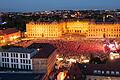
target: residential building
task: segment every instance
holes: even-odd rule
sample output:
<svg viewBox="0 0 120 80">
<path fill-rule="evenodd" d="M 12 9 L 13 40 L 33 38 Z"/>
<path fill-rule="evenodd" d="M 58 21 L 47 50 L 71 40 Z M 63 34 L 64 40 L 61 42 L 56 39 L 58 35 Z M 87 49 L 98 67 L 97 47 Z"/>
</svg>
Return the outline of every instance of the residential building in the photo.
<svg viewBox="0 0 120 80">
<path fill-rule="evenodd" d="M 37 50 L 32 49 L 28 49 L 19 47 L 9 47 L 11 48 L 5 49 L 0 50 L 0 67 L 9 68 L 16 69 L 31 70 L 32 70 L 32 61 L 31 57 L 37 53 Z"/>
</svg>

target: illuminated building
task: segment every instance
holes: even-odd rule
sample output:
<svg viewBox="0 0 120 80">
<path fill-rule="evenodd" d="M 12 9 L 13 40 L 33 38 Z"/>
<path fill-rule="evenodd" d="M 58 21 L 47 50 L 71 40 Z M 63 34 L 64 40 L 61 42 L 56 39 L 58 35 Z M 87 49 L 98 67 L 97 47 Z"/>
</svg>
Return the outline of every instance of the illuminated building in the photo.
<svg viewBox="0 0 120 80">
<path fill-rule="evenodd" d="M 119 53 L 114 52 L 110 52 L 109 56 L 110 60 L 112 60 L 120 58 L 120 57 Z"/>
<path fill-rule="evenodd" d="M 106 24 L 102 23 L 102 24 L 91 23 L 88 28 L 88 30 L 87 37 L 90 38 L 106 38 L 104 37 L 109 38 L 119 38 L 120 36 L 120 24 L 110 24 L 104 23 Z"/>
<path fill-rule="evenodd" d="M 46 22 L 47 23 L 43 22 L 31 22 L 27 24 L 26 25 L 26 29 L 27 37 L 37 38 L 42 37 L 59 37 L 64 35 L 65 34 L 80 34 L 78 35 L 83 36 L 87 38 L 106 38 L 104 37 L 109 38 L 119 38 L 120 36 L 120 24 L 115 23 L 117 24 L 100 23 L 95 23 L 87 21 L 69 21 L 67 22 L 54 22 L 50 23 Z"/>
<path fill-rule="evenodd" d="M 12 47 L 2 50 L 0 50 L 0 67 L 7 68 L 17 69 L 28 70 L 32 70 L 32 61 L 31 57 L 36 54 L 37 50 L 32 49 L 28 49 L 19 47 Z"/>
<path fill-rule="evenodd" d="M 14 28 L 8 28 L 6 29 L 0 30 L 0 43 L 4 43 L 15 40 L 20 37 L 20 31 L 19 31 Z"/>
<path fill-rule="evenodd" d="M 75 34 L 86 35 L 88 28 L 89 24 L 88 26 L 88 22 L 84 21 L 73 21 L 69 22 L 66 22 L 65 27 L 67 35 L 68 34 Z"/>
<path fill-rule="evenodd" d="M 43 22 L 45 23 L 38 23 L 40 22 L 36 23 L 38 22 L 34 23 L 32 22 L 27 24 L 26 25 L 27 37 L 31 37 L 35 38 L 42 37 L 58 37 L 62 36 L 62 25 L 58 23 L 54 22 L 50 23 L 46 22 L 48 23 Z"/>
</svg>

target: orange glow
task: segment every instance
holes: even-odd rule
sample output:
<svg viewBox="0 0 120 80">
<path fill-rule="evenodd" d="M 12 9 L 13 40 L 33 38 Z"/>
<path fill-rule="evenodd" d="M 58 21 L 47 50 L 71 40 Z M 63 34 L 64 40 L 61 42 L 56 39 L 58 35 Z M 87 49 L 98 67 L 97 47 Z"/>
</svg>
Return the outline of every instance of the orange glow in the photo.
<svg viewBox="0 0 120 80">
<path fill-rule="evenodd" d="M 28 37 L 37 37 L 35 38 L 42 37 L 60 37 L 64 34 L 68 34 L 70 33 L 74 34 L 78 34 L 86 36 L 88 38 L 105 38 L 103 37 L 111 38 L 115 38 L 120 37 L 119 33 L 118 32 L 119 28 L 120 29 L 119 25 L 120 27 L 120 24 L 101 24 L 91 23 L 88 21 L 71 21 L 67 22 L 63 22 L 47 23 L 44 22 L 43 24 L 42 22 L 40 23 L 41 22 L 37 23 L 33 22 L 26 24 L 26 32 Z"/>
</svg>

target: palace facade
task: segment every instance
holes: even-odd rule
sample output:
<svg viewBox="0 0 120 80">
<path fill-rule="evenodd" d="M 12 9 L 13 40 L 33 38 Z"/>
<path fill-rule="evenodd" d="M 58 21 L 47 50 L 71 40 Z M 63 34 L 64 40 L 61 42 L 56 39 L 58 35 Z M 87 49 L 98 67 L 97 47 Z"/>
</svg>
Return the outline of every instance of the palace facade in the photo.
<svg viewBox="0 0 120 80">
<path fill-rule="evenodd" d="M 54 22 L 50 23 L 46 22 L 47 23 L 43 22 L 45 23 L 41 22 L 31 22 L 26 24 L 26 29 L 27 37 L 37 38 L 42 37 L 60 37 L 64 35 L 65 34 L 78 34 L 86 37 L 87 38 L 106 38 L 104 37 L 109 38 L 119 38 L 120 36 L 120 24 L 103 23 L 92 23 L 88 21 L 69 21 L 67 22 Z"/>
</svg>

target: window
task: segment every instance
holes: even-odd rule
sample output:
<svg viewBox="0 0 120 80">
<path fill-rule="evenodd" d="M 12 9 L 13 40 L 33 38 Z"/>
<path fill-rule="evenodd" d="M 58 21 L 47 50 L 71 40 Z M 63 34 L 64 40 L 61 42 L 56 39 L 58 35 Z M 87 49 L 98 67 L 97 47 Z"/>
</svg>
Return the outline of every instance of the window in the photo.
<svg viewBox="0 0 120 80">
<path fill-rule="evenodd" d="M 2 53 L 2 56 L 4 56 L 4 53 Z"/>
<path fill-rule="evenodd" d="M 4 58 L 5 62 L 7 61 L 6 58 Z"/>
<path fill-rule="evenodd" d="M 95 69 L 93 73 L 97 73 L 97 69 L 96 71 Z"/>
<path fill-rule="evenodd" d="M 26 58 L 28 58 L 28 55 L 26 53 Z"/>
<path fill-rule="evenodd" d="M 5 62 L 5 67 L 7 67 L 7 64 Z"/>
<path fill-rule="evenodd" d="M 9 57 L 9 54 L 7 52 L 7 57 Z"/>
<path fill-rule="evenodd" d="M 102 71 L 98 70 L 98 74 L 101 74 L 101 72 Z"/>
<path fill-rule="evenodd" d="M 104 71 L 102 71 L 102 74 L 104 74 Z"/>
<path fill-rule="evenodd" d="M 17 63 L 16 68 L 19 68 Z"/>
<path fill-rule="evenodd" d="M 20 58 L 22 58 L 22 54 L 20 54 Z"/>
<path fill-rule="evenodd" d="M 16 62 L 16 59 L 14 59 L 14 62 Z"/>
<path fill-rule="evenodd" d="M 20 63 L 22 63 L 22 59 L 20 59 Z"/>
<path fill-rule="evenodd" d="M 16 59 L 16 63 L 18 63 L 18 59 Z"/>
<path fill-rule="evenodd" d="M 9 58 L 7 58 L 7 62 L 9 62 Z"/>
<path fill-rule="evenodd" d="M 29 65 L 29 69 L 31 69 L 31 65 Z"/>
<path fill-rule="evenodd" d="M 110 71 L 106 71 L 106 74 L 110 74 Z"/>
<path fill-rule="evenodd" d="M 29 64 L 31 64 L 31 61 L 29 59 Z"/>
<path fill-rule="evenodd" d="M 25 58 L 25 54 L 23 54 L 23 58 Z"/>
<path fill-rule="evenodd" d="M 111 74 L 114 75 L 115 74 L 114 71 L 111 71 Z"/>
<path fill-rule="evenodd" d="M 23 66 L 21 64 L 21 69 L 23 69 Z"/>
<path fill-rule="evenodd" d="M 17 59 L 18 58 L 18 54 L 16 54 Z"/>
<path fill-rule="evenodd" d="M 11 59 L 11 62 L 13 62 L 13 59 Z"/>
<path fill-rule="evenodd" d="M 116 71 L 116 75 L 119 75 L 119 73 L 120 72 Z"/>
<path fill-rule="evenodd" d="M 11 64 L 11 68 L 14 68 L 13 64 Z"/>
<path fill-rule="evenodd" d="M 11 52 L 11 57 L 13 57 L 12 54 Z"/>
<path fill-rule="evenodd" d="M 23 63 L 25 63 L 25 60 L 23 60 Z"/>
<path fill-rule="evenodd" d="M 8 69 L 9 67 L 9 62 L 7 65 Z"/>
<path fill-rule="evenodd" d="M 26 64 L 28 64 L 28 60 L 26 60 Z"/>
<path fill-rule="evenodd" d="M 28 69 L 28 65 L 26 65 L 26 69 Z"/>
<path fill-rule="evenodd" d="M 4 67 L 4 63 L 2 63 L 2 67 Z"/>
<path fill-rule="evenodd" d="M 2 62 L 4 62 L 4 58 L 2 58 Z"/>
<path fill-rule="evenodd" d="M 15 53 L 13 53 L 13 54 L 15 58 Z"/>
<path fill-rule="evenodd" d="M 16 64 L 14 64 L 14 68 L 16 68 Z"/>
<path fill-rule="evenodd" d="M 6 57 L 6 53 L 4 53 L 5 58 Z"/>
<path fill-rule="evenodd" d="M 26 67 L 24 64 L 23 66 L 24 70 Z"/>
</svg>

